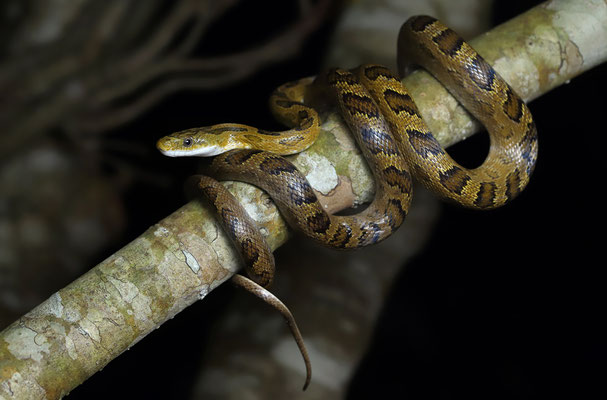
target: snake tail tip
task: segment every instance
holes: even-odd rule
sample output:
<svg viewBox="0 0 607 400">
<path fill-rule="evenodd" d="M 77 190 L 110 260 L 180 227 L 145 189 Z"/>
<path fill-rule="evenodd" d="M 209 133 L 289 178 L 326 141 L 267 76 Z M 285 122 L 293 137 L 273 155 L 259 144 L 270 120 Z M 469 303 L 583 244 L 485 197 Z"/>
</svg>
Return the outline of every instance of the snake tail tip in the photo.
<svg viewBox="0 0 607 400">
<path fill-rule="evenodd" d="M 306 391 L 306 390 L 311 382 L 312 374 L 311 367 L 312 366 L 308 365 L 306 367 L 306 379 L 302 389 L 302 391 Z"/>
</svg>

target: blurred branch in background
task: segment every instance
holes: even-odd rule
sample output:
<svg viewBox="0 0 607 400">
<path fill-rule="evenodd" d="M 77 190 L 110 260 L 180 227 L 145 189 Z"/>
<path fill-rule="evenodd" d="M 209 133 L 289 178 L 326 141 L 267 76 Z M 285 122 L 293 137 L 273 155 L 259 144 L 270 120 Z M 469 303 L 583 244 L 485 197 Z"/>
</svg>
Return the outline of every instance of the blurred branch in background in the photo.
<svg viewBox="0 0 607 400">
<path fill-rule="evenodd" d="M 280 20 L 266 37 L 259 37 L 259 32 L 243 32 L 235 22 L 233 38 L 239 47 L 226 40 L 208 39 L 209 32 L 225 21 L 226 15 L 246 3 L 239 0 L 114 0 L 110 1 L 8 0 L 0 3 L 0 325 L 4 326 L 81 273 L 102 250 L 115 243 L 129 225 L 124 193 L 136 180 L 159 184 L 168 178 L 146 168 L 154 151 L 149 141 L 133 139 L 132 135 L 111 136 L 112 130 L 129 123 L 169 96 L 183 90 L 217 89 L 244 79 L 267 66 L 294 56 L 313 32 L 325 23 L 332 0 L 303 0 L 284 2 Z"/>
<path fill-rule="evenodd" d="M 286 59 L 296 53 L 309 34 L 319 27 L 327 13 L 330 0 L 313 1 L 299 0 L 300 15 L 284 31 L 264 44 L 229 54 L 210 57 L 197 57 L 195 50 L 214 21 L 236 4 L 239 0 L 186 0 L 167 2 L 158 0 L 140 1 L 93 1 L 65 2 L 57 1 L 11 1 L 4 4 L 4 15 L 16 28 L 4 36 L 9 41 L 1 44 L 5 60 L 0 66 L 0 91 L 3 95 L 0 114 L 0 157 L 4 158 L 18 152 L 50 129 L 61 126 L 73 134 L 100 133 L 131 120 L 166 96 L 179 90 L 216 88 L 246 77 L 268 64 Z"/>
</svg>

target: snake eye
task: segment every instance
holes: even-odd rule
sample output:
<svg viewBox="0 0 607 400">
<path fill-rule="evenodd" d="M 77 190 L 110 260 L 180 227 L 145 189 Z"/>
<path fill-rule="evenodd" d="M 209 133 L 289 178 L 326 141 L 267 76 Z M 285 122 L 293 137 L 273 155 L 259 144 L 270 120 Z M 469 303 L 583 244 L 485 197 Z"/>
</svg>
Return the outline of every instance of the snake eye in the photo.
<svg viewBox="0 0 607 400">
<path fill-rule="evenodd" d="M 189 147 L 191 146 L 193 142 L 191 138 L 185 138 L 183 141 L 183 146 L 185 147 Z"/>
</svg>

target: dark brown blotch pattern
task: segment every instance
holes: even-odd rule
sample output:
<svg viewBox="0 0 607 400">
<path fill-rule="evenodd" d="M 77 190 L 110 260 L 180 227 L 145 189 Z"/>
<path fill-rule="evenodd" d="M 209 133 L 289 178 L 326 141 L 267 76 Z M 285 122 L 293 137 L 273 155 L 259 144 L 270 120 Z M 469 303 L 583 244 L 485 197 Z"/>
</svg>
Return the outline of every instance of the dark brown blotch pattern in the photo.
<svg viewBox="0 0 607 400">
<path fill-rule="evenodd" d="M 503 111 L 513 122 L 520 123 L 523 113 L 523 109 L 524 105 L 522 101 L 518 95 L 517 96 L 509 86 L 506 91 L 506 99 L 503 105 Z"/>
<path fill-rule="evenodd" d="M 260 257 L 260 253 L 257 245 L 249 238 L 242 238 L 240 241 L 241 253 L 245 261 L 246 265 L 255 266 L 258 261 Z M 262 271 L 257 271 L 258 274 Z"/>
<path fill-rule="evenodd" d="M 341 94 L 341 98 L 343 105 L 348 112 L 352 115 L 359 114 L 364 116 L 368 118 L 379 118 L 379 109 L 371 98 L 367 96 L 362 96 L 354 93 L 346 92 Z"/>
<path fill-rule="evenodd" d="M 218 127 L 210 129 L 205 129 L 203 133 L 208 134 L 219 135 L 227 132 L 231 132 L 236 133 L 245 132 L 249 131 L 249 129 L 245 127 L 235 126 L 220 126 L 222 127 Z"/>
<path fill-rule="evenodd" d="M 527 125 L 525 133 L 522 138 L 519 144 L 521 151 L 521 156 L 527 163 L 527 174 L 530 175 L 534 169 L 537 157 L 537 132 L 535 124 L 533 120 L 530 120 Z"/>
<path fill-rule="evenodd" d="M 281 157 L 277 156 L 269 155 L 260 162 L 258 166 L 261 171 L 270 175 L 279 175 L 283 173 L 293 173 L 297 171 L 296 167 L 291 163 L 285 159 Z"/>
<path fill-rule="evenodd" d="M 360 135 L 365 146 L 373 155 L 384 154 L 391 156 L 398 154 L 398 150 L 391 135 L 385 131 L 372 128 L 364 128 L 360 130 Z"/>
<path fill-rule="evenodd" d="M 437 21 L 435 20 L 437 19 L 427 16 L 417 16 L 409 20 L 409 24 L 410 24 L 412 30 L 416 32 L 420 32 L 424 31 L 427 27 Z"/>
<path fill-rule="evenodd" d="M 228 165 L 234 166 L 235 165 L 239 165 L 244 163 L 254 156 L 263 152 L 262 150 L 257 150 L 254 149 L 250 150 L 237 150 L 225 153 L 223 156 L 223 161 Z M 220 164 L 221 156 L 216 158 L 216 162 Z"/>
<path fill-rule="evenodd" d="M 442 147 L 430 132 L 422 132 L 418 130 L 410 128 L 406 130 L 406 136 L 413 150 L 421 157 L 425 159 L 430 155 L 441 155 L 445 153 Z"/>
<path fill-rule="evenodd" d="M 257 133 L 261 135 L 268 136 L 281 136 L 281 132 L 271 131 L 264 130 L 260 129 L 257 129 Z"/>
<path fill-rule="evenodd" d="M 479 189 L 476 195 L 474 203 L 477 207 L 482 208 L 489 208 L 493 206 L 496 197 L 497 187 L 494 182 L 484 182 L 479 185 Z"/>
<path fill-rule="evenodd" d="M 319 211 L 307 217 L 306 218 L 307 225 L 311 231 L 317 234 L 325 234 L 330 227 L 331 221 L 328 215 L 325 212 Z"/>
<path fill-rule="evenodd" d="M 312 188 L 309 184 L 305 179 L 292 179 L 287 185 L 292 203 L 298 206 L 307 205 L 317 202 L 317 198 Z"/>
<path fill-rule="evenodd" d="M 412 186 L 412 179 L 410 174 L 408 171 L 400 169 L 395 166 L 391 165 L 383 169 L 382 173 L 386 183 L 392 187 L 397 187 L 400 192 L 404 194 L 410 194 Z"/>
<path fill-rule="evenodd" d="M 474 58 L 470 59 L 469 62 L 465 64 L 465 68 L 469 75 L 472 81 L 480 88 L 484 90 L 489 91 L 493 90 L 493 85 L 495 78 L 495 72 L 493 68 L 483 59 L 477 54 Z"/>
<path fill-rule="evenodd" d="M 383 77 L 389 80 L 400 82 L 396 76 L 386 67 L 378 65 L 375 65 L 364 68 L 363 74 L 370 80 L 374 81 L 378 79 L 379 77 Z"/>
<path fill-rule="evenodd" d="M 242 228 L 242 224 L 239 219 L 238 214 L 230 208 L 226 207 L 222 207 L 220 210 L 220 215 L 222 220 L 222 224 L 226 227 L 226 232 L 232 240 L 238 240 L 238 234 L 241 233 Z"/>
<path fill-rule="evenodd" d="M 506 181 L 506 196 L 510 201 L 517 196 L 521 191 L 520 187 L 521 181 L 520 173 L 517 168 L 507 176 Z"/>
<path fill-rule="evenodd" d="M 456 33 L 452 29 L 447 28 L 437 35 L 431 39 L 437 44 L 438 48 L 442 53 L 447 55 L 451 57 L 455 55 L 459 52 L 461 48 L 464 43 L 463 39 Z"/>
<path fill-rule="evenodd" d="M 457 195 L 461 195 L 466 185 L 471 181 L 471 177 L 463 170 L 457 166 L 453 166 L 453 167 L 443 172 L 439 172 L 439 179 L 441 184 L 449 191 Z"/>
<path fill-rule="evenodd" d="M 217 189 L 214 185 L 208 184 L 201 184 L 200 188 L 204 194 L 211 203 L 216 204 L 219 193 Z"/>
<path fill-rule="evenodd" d="M 391 89 L 388 89 L 383 92 L 383 96 L 386 103 L 393 112 L 397 115 L 404 111 L 411 116 L 416 116 L 421 119 L 421 116 L 412 98 L 408 94 L 396 91 Z"/>
<path fill-rule="evenodd" d="M 329 240 L 329 243 L 338 248 L 346 248 L 348 243 L 351 239 L 353 235 L 352 228 L 347 224 L 339 224 L 335 232 Z"/>
<path fill-rule="evenodd" d="M 356 76 L 348 71 L 340 69 L 335 68 L 330 70 L 327 74 L 327 82 L 331 85 L 344 84 L 350 86 L 359 84 L 359 81 Z"/>
<path fill-rule="evenodd" d="M 393 198 L 389 200 L 388 205 L 388 210 L 386 210 L 387 214 L 390 216 L 389 223 L 392 229 L 393 230 L 397 229 L 403 222 L 407 215 L 407 206 L 403 205 L 400 199 Z M 396 213 L 392 212 L 396 209 Z"/>
<path fill-rule="evenodd" d="M 301 121 L 299 127 L 296 129 L 301 131 L 309 129 L 314 123 L 314 119 L 312 118 L 306 118 L 302 120 Z"/>
<path fill-rule="evenodd" d="M 275 101 L 275 103 L 279 106 L 283 108 L 289 108 L 295 106 L 300 106 L 303 104 L 302 103 L 295 101 L 289 100 L 285 100 L 280 99 Z"/>
</svg>

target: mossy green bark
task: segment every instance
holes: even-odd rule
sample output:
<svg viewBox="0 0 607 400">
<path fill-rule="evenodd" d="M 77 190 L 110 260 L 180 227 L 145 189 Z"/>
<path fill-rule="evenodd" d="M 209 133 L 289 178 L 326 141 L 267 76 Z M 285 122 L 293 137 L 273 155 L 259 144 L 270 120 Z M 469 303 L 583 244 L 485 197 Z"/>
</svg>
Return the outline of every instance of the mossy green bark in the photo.
<svg viewBox="0 0 607 400">
<path fill-rule="evenodd" d="M 60 398 L 163 323 L 231 277 L 240 268 L 237 255 L 208 209 L 196 200 L 176 211 L 68 286 L 62 289 L 0 333 L 0 399 L 53 399 Z M 533 99 L 607 59 L 607 4 L 597 0 L 580 2 L 560 0 L 547 2 L 470 42 L 496 68 L 525 99 Z M 328 209 L 337 201 L 336 209 L 371 199 L 373 185 L 361 156 L 338 118 L 332 116 L 325 125 L 321 141 L 304 154 L 292 158 L 305 172 L 315 169 L 320 183 L 324 177 L 334 177 L 335 187 L 319 188 Z M 479 128 L 448 93 L 426 73 L 418 72 L 404 80 L 441 144 L 447 146 L 464 139 Z M 261 190 L 241 183 L 226 183 L 258 222 L 274 249 L 288 239 L 288 230 L 273 204 Z"/>
</svg>

